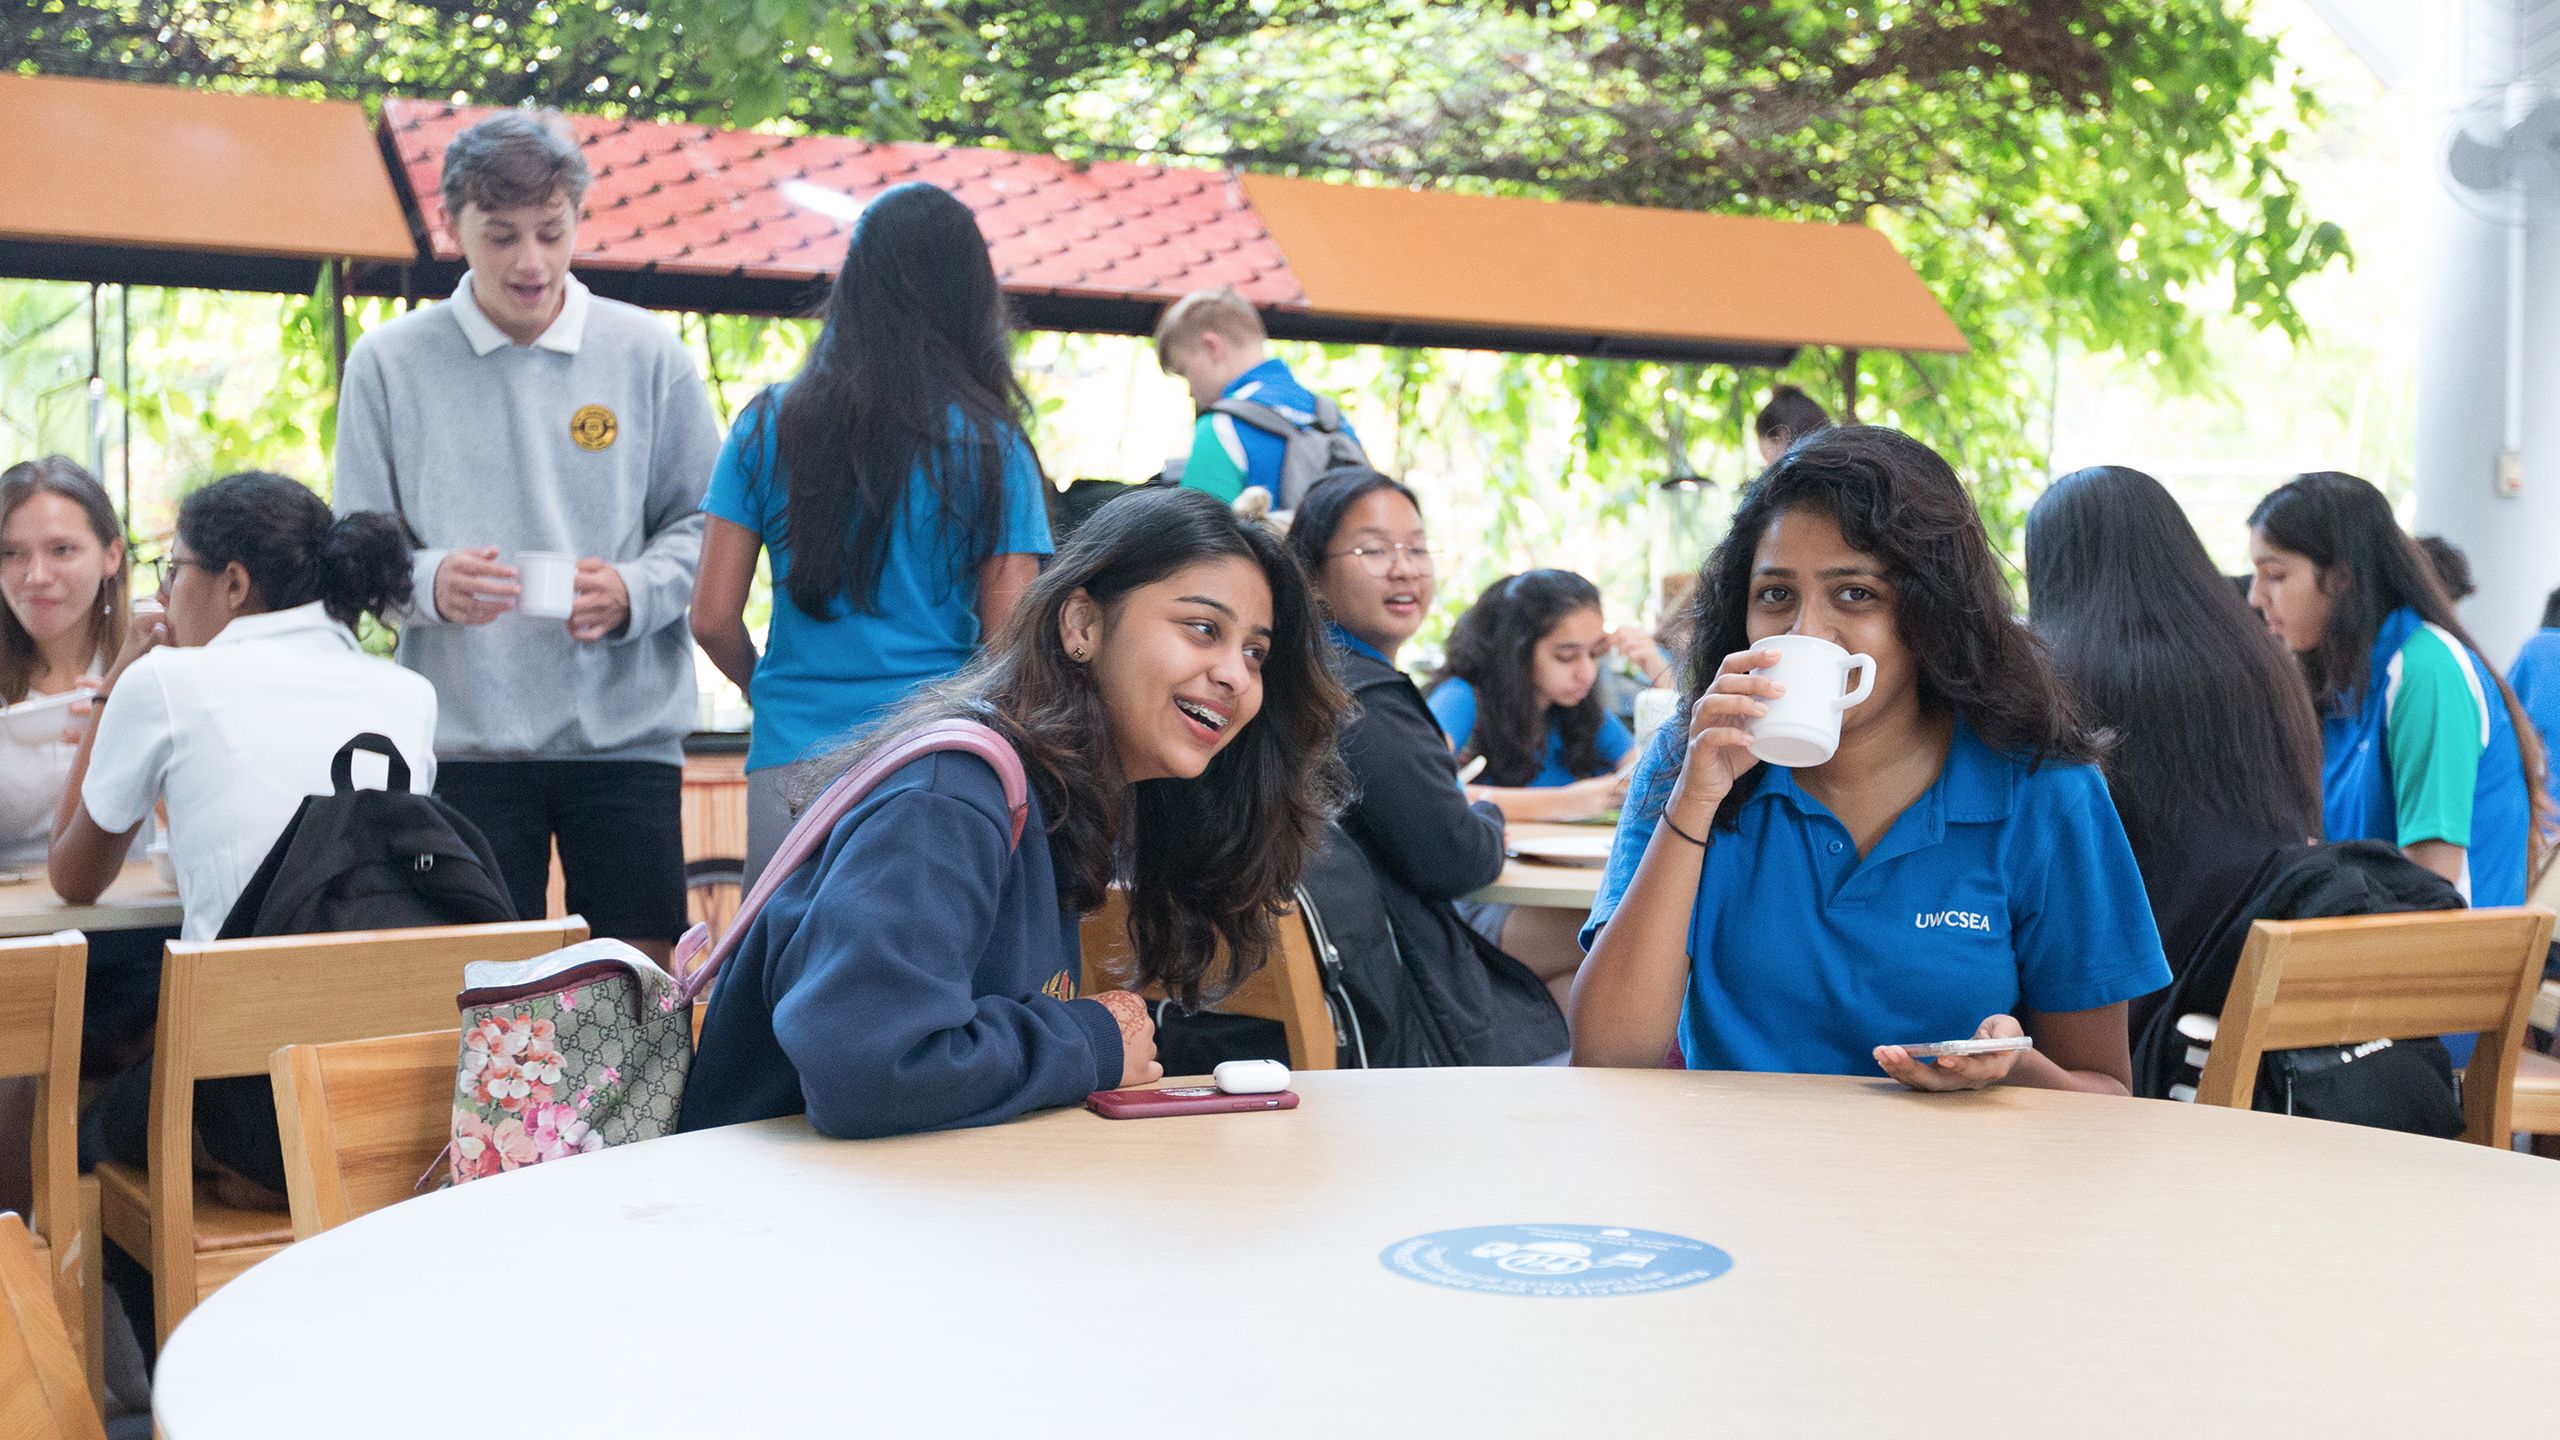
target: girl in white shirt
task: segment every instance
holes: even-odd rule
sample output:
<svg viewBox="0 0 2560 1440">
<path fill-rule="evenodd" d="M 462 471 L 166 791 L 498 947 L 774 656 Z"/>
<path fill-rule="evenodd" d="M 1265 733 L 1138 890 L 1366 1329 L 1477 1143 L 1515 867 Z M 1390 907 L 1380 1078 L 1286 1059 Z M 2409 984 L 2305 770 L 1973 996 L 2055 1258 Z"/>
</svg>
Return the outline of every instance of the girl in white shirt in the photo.
<svg viewBox="0 0 2560 1440">
<path fill-rule="evenodd" d="M 362 613 L 387 614 L 410 598 L 409 550 L 393 518 L 367 512 L 336 519 L 318 496 L 286 477 L 252 471 L 230 476 L 187 496 L 169 555 L 158 563 L 165 616 L 138 616 L 100 689 L 100 716 L 76 755 L 49 853 L 53 888 L 72 904 L 91 901 L 119 873 L 134 831 L 161 796 L 167 799 L 170 840 L 188 939 L 211 938 L 305 796 L 329 792 L 331 760 L 350 737 L 369 730 L 394 740 L 422 792 L 433 786 L 436 698 L 430 684 L 412 671 L 362 653 L 352 628 Z"/>
<path fill-rule="evenodd" d="M 102 669 L 127 629 L 128 610 L 127 545 L 105 489 L 77 463 L 58 455 L 12 465 L 0 473 L 0 707 L 34 707 L 74 691 L 80 677 Z M 44 863 L 83 721 L 62 708 L 62 723 L 0 731 L 0 871 Z"/>
</svg>

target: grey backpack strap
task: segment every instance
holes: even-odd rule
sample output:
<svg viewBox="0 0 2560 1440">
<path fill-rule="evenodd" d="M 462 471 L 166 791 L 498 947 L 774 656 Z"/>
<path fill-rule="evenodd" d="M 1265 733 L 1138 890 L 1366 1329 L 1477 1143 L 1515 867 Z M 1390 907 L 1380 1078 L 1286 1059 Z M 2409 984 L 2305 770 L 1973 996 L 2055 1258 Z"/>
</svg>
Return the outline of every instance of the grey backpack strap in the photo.
<svg viewBox="0 0 2560 1440">
<path fill-rule="evenodd" d="M 1328 396 L 1318 395 L 1314 397 L 1312 428 L 1329 435 L 1340 432 L 1342 424 L 1339 408 Z"/>
<path fill-rule="evenodd" d="M 1208 408 L 1214 413 L 1227 415 L 1285 440 L 1301 432 L 1305 426 L 1277 409 L 1257 401 L 1238 397 L 1221 397 Z"/>
</svg>

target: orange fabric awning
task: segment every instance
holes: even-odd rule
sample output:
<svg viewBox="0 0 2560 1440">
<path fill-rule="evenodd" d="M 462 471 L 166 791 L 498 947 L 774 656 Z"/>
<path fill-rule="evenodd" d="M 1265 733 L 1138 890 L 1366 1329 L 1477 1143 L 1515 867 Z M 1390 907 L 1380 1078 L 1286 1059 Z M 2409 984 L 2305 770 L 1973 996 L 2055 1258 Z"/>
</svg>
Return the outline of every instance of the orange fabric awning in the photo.
<svg viewBox="0 0 2560 1440">
<path fill-rule="evenodd" d="M 416 245 L 364 111 L 356 104 L 223 93 L 152 84 L 0 74 L 0 274 L 152 284 L 299 290 L 311 286 L 321 262 L 337 258 L 405 264 L 416 259 Z"/>
<path fill-rule="evenodd" d="M 1240 182 L 1318 314 L 1423 327 L 1556 337 L 1562 348 L 1636 352 L 1667 343 L 1786 347 L 1806 344 L 1895 351 L 1965 352 L 1968 343 L 1922 281 L 1882 234 L 1862 226 L 1796 222 L 1657 209 L 1356 186 L 1247 173 Z"/>
</svg>

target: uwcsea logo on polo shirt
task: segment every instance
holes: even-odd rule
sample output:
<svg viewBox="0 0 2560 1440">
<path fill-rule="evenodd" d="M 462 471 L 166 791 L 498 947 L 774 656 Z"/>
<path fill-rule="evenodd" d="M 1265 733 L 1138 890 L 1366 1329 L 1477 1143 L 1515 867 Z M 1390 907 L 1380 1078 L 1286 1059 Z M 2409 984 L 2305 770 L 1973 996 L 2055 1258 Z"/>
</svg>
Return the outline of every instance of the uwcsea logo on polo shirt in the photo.
<svg viewBox="0 0 2560 1440">
<path fill-rule="evenodd" d="M 1992 931 L 1992 922 L 1987 913 L 1950 909 L 1932 912 L 1921 912 L 1915 916 L 1915 928 L 1923 930 L 1942 928 L 1960 929 L 1988 933 Z"/>
</svg>

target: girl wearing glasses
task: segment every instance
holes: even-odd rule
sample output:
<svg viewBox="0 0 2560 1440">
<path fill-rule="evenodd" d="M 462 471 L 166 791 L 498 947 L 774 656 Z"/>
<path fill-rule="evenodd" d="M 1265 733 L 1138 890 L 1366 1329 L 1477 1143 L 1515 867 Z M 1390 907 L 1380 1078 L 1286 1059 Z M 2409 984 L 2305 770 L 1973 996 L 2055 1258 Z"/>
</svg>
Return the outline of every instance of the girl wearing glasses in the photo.
<svg viewBox="0 0 2560 1440">
<path fill-rule="evenodd" d="M 65 457 L 54 456 L 11 466 L 0 474 L 0 603 L 0 706 L 32 705 L 73 693 L 80 677 L 105 668 L 127 626 L 126 546 L 108 495 L 83 468 Z M 10 729 L 0 740 L 0 870 L 43 863 L 77 744 L 79 723 L 62 709 L 66 724 Z"/>
<path fill-rule="evenodd" d="M 102 709 L 76 755 L 50 843 L 49 870 L 54 889 L 71 904 L 88 904 L 117 877 L 139 824 L 165 795 L 186 939 L 210 939 L 305 796 L 329 792 L 331 760 L 349 738 L 370 730 L 396 742 L 421 792 L 433 783 L 436 695 L 424 677 L 360 650 L 353 628 L 362 613 L 385 614 L 409 599 L 410 553 L 395 521 L 371 512 L 334 519 L 327 504 L 294 480 L 258 471 L 228 476 L 186 497 L 170 554 L 158 564 L 165 614 L 137 615 L 108 673 L 89 682 Z"/>
<path fill-rule="evenodd" d="M 1444 1048 L 1461 1064 L 1530 1064 L 1559 1055 L 1568 1044 L 1561 1012 L 1539 975 L 1461 919 L 1455 903 L 1497 879 L 1504 861 L 1504 819 L 1496 805 L 1470 799 L 1458 781 L 1458 759 L 1419 690 L 1395 665 L 1396 655 L 1418 630 L 1434 596 L 1435 560 L 1415 498 L 1408 488 L 1372 470 L 1352 468 L 1330 472 L 1303 496 L 1290 529 L 1288 545 L 1310 574 L 1332 617 L 1332 634 L 1346 682 L 1360 708 L 1342 731 L 1341 749 L 1358 791 L 1340 821 L 1374 871 L 1398 947 L 1430 997 Z"/>
</svg>

